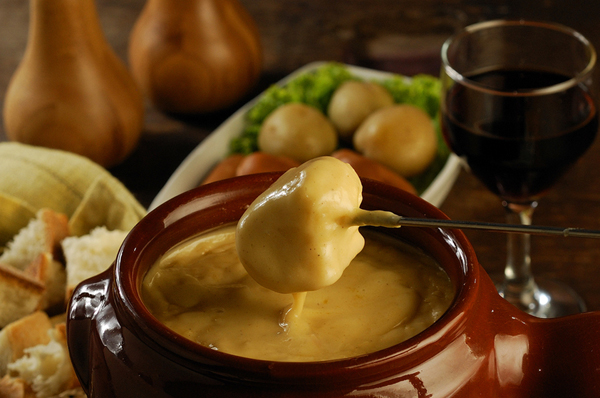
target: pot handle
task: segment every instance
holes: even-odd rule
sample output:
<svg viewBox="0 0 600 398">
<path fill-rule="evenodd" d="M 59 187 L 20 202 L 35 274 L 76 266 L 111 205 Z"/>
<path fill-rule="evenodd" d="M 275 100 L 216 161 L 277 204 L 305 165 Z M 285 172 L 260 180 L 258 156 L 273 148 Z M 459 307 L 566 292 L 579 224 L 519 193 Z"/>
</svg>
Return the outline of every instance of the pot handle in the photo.
<svg viewBox="0 0 600 398">
<path fill-rule="evenodd" d="M 76 287 L 70 300 L 67 315 L 67 342 L 69 353 L 73 367 L 84 391 L 89 392 L 91 373 L 91 367 L 95 341 L 95 319 L 107 302 L 112 278 L 112 266 L 104 272 L 82 282 Z"/>
<path fill-rule="evenodd" d="M 490 376 L 496 379 L 498 397 L 522 398 L 537 397 L 600 397 L 600 311 L 584 313 L 560 318 L 544 319 L 528 315 L 507 302 L 498 295 L 490 279 L 483 277 L 481 281 L 481 290 L 490 295 L 478 301 L 483 307 L 482 313 L 488 313 L 488 317 L 484 325 L 476 318 L 478 337 L 492 342 L 493 372 Z"/>
<path fill-rule="evenodd" d="M 529 363 L 530 375 L 538 380 L 538 385 L 543 388 L 540 396 L 551 397 L 562 397 L 566 396 L 579 397 L 600 397 L 600 310 L 561 318 L 549 319 L 536 319 L 531 321 L 531 353 Z"/>
<path fill-rule="evenodd" d="M 547 319 L 536 318 L 522 312 L 506 302 L 502 302 L 496 309 L 502 308 L 506 311 L 500 310 L 493 336 L 495 359 L 495 376 L 498 382 L 501 397 L 524 398 L 533 396 L 549 398 L 554 397 L 600 397 L 600 312 L 591 312 L 559 318 Z"/>
</svg>

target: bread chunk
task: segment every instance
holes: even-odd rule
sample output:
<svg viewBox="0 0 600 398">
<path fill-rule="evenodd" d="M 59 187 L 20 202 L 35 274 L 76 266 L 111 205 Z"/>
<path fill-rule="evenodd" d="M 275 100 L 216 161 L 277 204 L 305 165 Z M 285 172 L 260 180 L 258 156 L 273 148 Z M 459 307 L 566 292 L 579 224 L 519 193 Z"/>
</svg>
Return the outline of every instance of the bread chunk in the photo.
<svg viewBox="0 0 600 398">
<path fill-rule="evenodd" d="M 5 398 L 37 398 L 35 393 L 27 383 L 23 379 L 15 378 L 6 375 L 0 379 L 0 397 Z"/>
<path fill-rule="evenodd" d="M 62 258 L 60 242 L 69 235 L 68 219 L 65 214 L 57 213 L 50 209 L 41 209 L 31 221 L 7 244 L 7 248 L 0 257 L 0 263 L 11 266 L 15 269 L 23 272 L 33 279 L 38 281 L 44 286 L 43 297 L 39 304 L 40 309 L 59 311 L 64 310 L 64 290 L 66 279 L 66 273 L 63 263 L 59 260 Z"/>
<path fill-rule="evenodd" d="M 83 281 L 108 269 L 116 258 L 118 251 L 128 232 L 119 230 L 108 230 L 106 227 L 102 226 L 94 229 L 87 235 L 79 237 L 73 236 L 65 238 L 62 242 L 63 251 L 65 257 L 67 278 L 66 285 L 66 298 L 71 297 L 73 291 L 78 284 Z"/>
<path fill-rule="evenodd" d="M 24 355 L 14 362 L 8 364 L 9 376 L 24 380 L 31 388 L 35 393 L 37 398 L 48 398 L 53 397 L 65 391 L 79 387 L 79 383 L 69 358 L 66 335 L 66 325 L 62 323 L 47 331 L 50 341 L 46 344 L 42 344 L 24 349 Z"/>
<path fill-rule="evenodd" d="M 23 356 L 26 348 L 42 344 L 47 344 L 50 340 L 48 334 L 48 330 L 52 328 L 51 321 L 45 312 L 37 311 L 31 314 L 11 323 L 0 331 L 0 376 L 5 375 L 7 371 L 8 364 L 15 361 Z"/>
<path fill-rule="evenodd" d="M 40 308 L 54 314 L 64 312 L 65 308 L 65 295 L 66 273 L 65 266 L 60 262 L 56 261 L 50 253 L 45 252 L 39 254 L 30 264 L 25 271 L 26 274 L 39 281 L 43 282 L 45 288 L 45 292 L 40 303 Z"/>
<path fill-rule="evenodd" d="M 60 242 L 69 235 L 68 219 L 66 215 L 54 211 L 50 209 L 41 209 L 25 228 L 21 229 L 17 235 L 7 244 L 7 247 L 0 257 L 0 262 L 7 264 L 24 271 L 36 258 L 40 253 L 50 253 L 53 257 L 57 257 L 55 252 L 60 249 Z"/>
<path fill-rule="evenodd" d="M 0 304 L 0 329 L 15 321 L 34 312 L 40 308 L 45 289 L 44 284 L 23 272 L 11 266 L 0 263 Z"/>
</svg>

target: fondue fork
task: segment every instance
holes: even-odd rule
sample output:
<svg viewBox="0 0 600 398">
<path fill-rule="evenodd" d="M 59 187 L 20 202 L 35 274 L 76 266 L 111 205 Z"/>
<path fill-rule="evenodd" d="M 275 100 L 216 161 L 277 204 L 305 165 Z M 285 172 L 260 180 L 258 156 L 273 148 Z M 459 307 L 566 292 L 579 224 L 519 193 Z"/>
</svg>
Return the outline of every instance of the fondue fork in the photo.
<svg viewBox="0 0 600 398">
<path fill-rule="evenodd" d="M 530 234 L 535 235 L 544 235 L 570 237 L 595 238 L 600 238 L 600 230 L 593 230 L 578 228 L 566 228 L 546 226 L 524 225 L 515 225 L 500 223 L 493 223 L 436 219 L 403 217 L 390 212 L 377 210 L 375 211 L 360 211 L 357 216 L 353 218 L 352 225 L 365 226 L 379 226 L 383 227 L 396 228 L 404 226 L 419 227 L 433 227 L 463 229 L 485 230 L 493 232 Z"/>
</svg>

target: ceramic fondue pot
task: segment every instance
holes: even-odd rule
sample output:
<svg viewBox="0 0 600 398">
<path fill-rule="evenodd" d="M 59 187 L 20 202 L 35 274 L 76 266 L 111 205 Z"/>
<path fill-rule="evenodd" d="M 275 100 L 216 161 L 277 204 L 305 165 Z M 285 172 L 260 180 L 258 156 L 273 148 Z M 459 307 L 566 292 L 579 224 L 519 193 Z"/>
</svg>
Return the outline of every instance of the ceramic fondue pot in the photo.
<svg viewBox="0 0 600 398">
<path fill-rule="evenodd" d="M 171 331 L 149 313 L 140 297 L 141 282 L 149 267 L 168 249 L 194 235 L 221 225 L 236 222 L 251 202 L 277 178 L 280 174 L 261 174 L 212 183 L 187 192 L 159 206 L 138 223 L 125 240 L 112 267 L 107 271 L 80 284 L 74 294 L 68 312 L 68 342 L 73 364 L 84 389 L 91 398 L 172 397 L 413 397 L 600 397 L 600 313 L 588 313 L 564 318 L 544 320 L 532 317 L 518 310 L 499 297 L 490 279 L 478 263 L 473 249 L 460 230 L 404 227 L 383 232 L 425 249 L 445 268 L 457 291 L 449 310 L 433 325 L 409 340 L 386 349 L 359 357 L 325 362 L 301 363 L 262 361 L 230 355 L 201 346 Z M 364 179 L 363 208 L 388 210 L 407 217 L 447 218 L 440 210 L 417 197 L 386 185 Z"/>
</svg>

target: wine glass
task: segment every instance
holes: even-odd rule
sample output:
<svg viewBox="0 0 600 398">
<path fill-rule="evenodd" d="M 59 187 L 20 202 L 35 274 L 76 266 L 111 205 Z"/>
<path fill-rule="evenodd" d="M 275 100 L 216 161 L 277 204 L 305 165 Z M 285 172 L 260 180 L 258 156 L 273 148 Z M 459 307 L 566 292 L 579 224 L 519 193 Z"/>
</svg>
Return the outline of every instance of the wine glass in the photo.
<svg viewBox="0 0 600 398">
<path fill-rule="evenodd" d="M 442 93 L 441 114 L 443 135 L 451 150 L 466 161 L 468 168 L 489 190 L 499 196 L 506 210 L 508 223 L 530 224 L 538 201 L 592 144 L 598 129 L 597 108 L 590 89 L 596 54 L 594 48 L 584 36 L 565 26 L 545 22 L 497 20 L 470 25 L 447 40 L 442 47 Z M 569 287 L 556 281 L 532 277 L 529 235 L 509 235 L 506 265 L 503 278 L 495 283 L 500 295 L 519 308 L 535 316 L 549 318 L 586 311 L 584 301 Z"/>
</svg>

